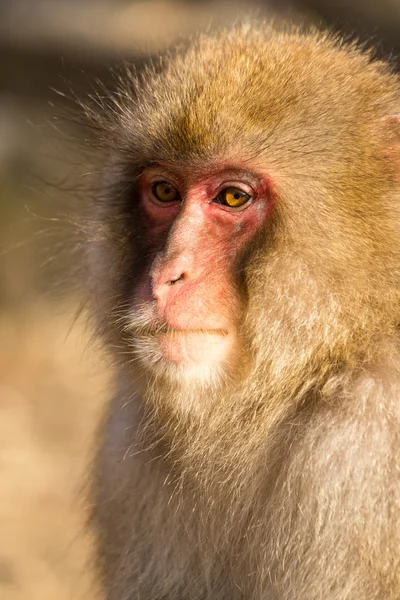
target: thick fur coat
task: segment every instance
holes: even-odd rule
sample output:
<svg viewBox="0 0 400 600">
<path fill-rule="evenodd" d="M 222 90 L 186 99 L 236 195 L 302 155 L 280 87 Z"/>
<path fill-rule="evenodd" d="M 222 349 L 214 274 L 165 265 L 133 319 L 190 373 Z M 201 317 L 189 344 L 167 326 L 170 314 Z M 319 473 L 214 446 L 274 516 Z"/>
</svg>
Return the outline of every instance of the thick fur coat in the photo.
<svg viewBox="0 0 400 600">
<path fill-rule="evenodd" d="M 108 600 L 394 600 L 400 599 L 400 364 L 398 327 L 400 312 L 399 80 L 387 64 L 373 60 L 370 54 L 323 34 L 272 31 L 267 25 L 247 25 L 196 38 L 137 75 L 129 74 L 104 111 L 90 103 L 84 108 L 104 157 L 104 175 L 96 192 L 88 254 L 92 303 L 97 324 L 116 362 L 115 393 L 103 422 L 92 477 L 92 521 L 97 537 L 98 565 Z M 151 350 L 135 338 L 129 325 L 133 294 L 146 254 L 136 201 L 136 181 L 143 169 L 157 160 L 193 169 L 225 159 L 250 164 L 266 171 L 273 181 L 277 207 L 267 227 L 250 243 L 234 275 L 242 299 L 240 334 L 244 350 L 241 362 L 200 380 L 143 367 L 143 355 Z"/>
</svg>

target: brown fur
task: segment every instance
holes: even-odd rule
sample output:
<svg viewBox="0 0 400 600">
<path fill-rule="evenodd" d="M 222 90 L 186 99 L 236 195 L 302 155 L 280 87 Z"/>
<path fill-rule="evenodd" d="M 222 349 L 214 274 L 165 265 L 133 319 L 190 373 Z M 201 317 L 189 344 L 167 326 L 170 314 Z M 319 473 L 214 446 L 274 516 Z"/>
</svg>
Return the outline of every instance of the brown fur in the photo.
<svg viewBox="0 0 400 600">
<path fill-rule="evenodd" d="M 85 108 L 105 153 L 105 174 L 96 201 L 97 228 L 88 253 L 95 310 L 100 328 L 114 356 L 118 371 L 115 395 L 104 420 L 93 477 L 93 522 L 98 535 L 98 561 L 108 600 L 394 600 L 400 598 L 400 411 L 399 316 L 400 237 L 398 136 L 393 117 L 400 109 L 399 80 L 385 63 L 373 61 L 370 55 L 323 34 L 275 33 L 267 25 L 245 26 L 200 39 L 168 56 L 138 79 L 132 75 L 106 114 Z M 136 359 L 127 322 L 135 280 L 142 268 L 143 249 L 135 203 L 135 179 L 153 160 L 182 165 L 192 170 L 223 159 L 255 166 L 266 171 L 274 183 L 277 206 L 270 224 L 253 242 L 241 264 L 243 361 L 217 381 L 196 384 L 143 373 Z"/>
</svg>

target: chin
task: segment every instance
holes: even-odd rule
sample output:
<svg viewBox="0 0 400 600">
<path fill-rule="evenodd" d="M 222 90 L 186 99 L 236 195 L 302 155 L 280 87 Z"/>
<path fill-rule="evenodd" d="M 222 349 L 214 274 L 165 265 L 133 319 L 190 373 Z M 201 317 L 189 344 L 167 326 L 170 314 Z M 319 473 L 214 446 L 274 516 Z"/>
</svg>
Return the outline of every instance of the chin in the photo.
<svg viewBox="0 0 400 600">
<path fill-rule="evenodd" d="M 195 328 L 193 318 L 187 321 L 173 324 L 157 319 L 154 315 L 154 306 L 148 303 L 144 303 L 131 312 L 127 328 L 131 333 L 130 349 L 133 353 L 135 367 L 144 376 L 144 380 L 153 385 L 146 384 L 146 389 L 152 388 L 162 394 L 167 389 L 174 391 L 174 395 L 182 399 L 183 404 L 187 405 L 185 398 L 195 403 L 209 393 L 214 394 L 221 390 L 232 377 L 238 354 L 238 340 L 235 328 L 222 319 L 213 323 L 211 327 L 206 327 L 196 319 Z"/>
<path fill-rule="evenodd" d="M 197 366 L 214 365 L 225 362 L 232 353 L 233 341 L 233 336 L 227 330 L 221 329 L 217 330 L 213 329 L 209 330 L 176 330 L 172 329 L 158 335 L 157 340 L 161 353 L 166 360 L 178 366 Z"/>
<path fill-rule="evenodd" d="M 189 383 L 192 387 L 196 383 L 202 388 L 219 385 L 226 378 L 233 360 L 235 342 L 234 336 L 226 331 L 214 332 L 203 330 L 192 331 L 173 330 L 153 335 L 136 336 L 133 341 L 133 348 L 137 361 L 144 370 L 151 373 L 156 377 L 166 379 L 170 382 L 184 386 Z"/>
</svg>

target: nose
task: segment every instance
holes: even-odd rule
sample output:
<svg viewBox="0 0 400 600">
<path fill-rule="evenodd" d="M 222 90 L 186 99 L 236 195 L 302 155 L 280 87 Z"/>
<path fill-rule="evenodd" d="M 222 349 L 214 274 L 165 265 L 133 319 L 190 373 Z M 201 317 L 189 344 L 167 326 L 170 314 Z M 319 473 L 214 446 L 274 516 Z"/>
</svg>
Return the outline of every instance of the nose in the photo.
<svg viewBox="0 0 400 600">
<path fill-rule="evenodd" d="M 153 295 L 157 300 L 163 300 L 167 294 L 171 292 L 171 286 L 175 287 L 174 292 L 189 281 L 191 269 L 189 257 L 181 254 L 174 257 L 164 257 L 160 254 L 156 259 L 151 272 Z"/>
<path fill-rule="evenodd" d="M 153 297 L 163 304 L 195 284 L 205 277 L 205 273 L 210 269 L 210 262 L 205 259 L 205 250 L 207 246 L 205 242 L 207 238 L 204 216 L 200 207 L 194 202 L 187 200 L 183 205 L 180 213 L 174 222 L 168 234 L 165 246 L 155 258 L 150 272 Z"/>
</svg>

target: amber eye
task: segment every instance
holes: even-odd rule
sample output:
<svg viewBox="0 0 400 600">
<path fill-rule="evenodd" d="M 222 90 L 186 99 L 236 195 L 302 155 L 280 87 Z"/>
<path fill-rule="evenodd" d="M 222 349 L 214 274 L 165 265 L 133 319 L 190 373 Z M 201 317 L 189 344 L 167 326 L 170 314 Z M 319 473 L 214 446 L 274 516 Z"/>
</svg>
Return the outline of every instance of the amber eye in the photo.
<svg viewBox="0 0 400 600">
<path fill-rule="evenodd" d="M 239 208 L 245 204 L 251 199 L 250 195 L 237 188 L 232 187 L 228 187 L 221 191 L 216 198 L 215 202 L 231 208 Z"/>
<path fill-rule="evenodd" d="M 180 195 L 178 191 L 174 186 L 167 182 L 158 182 L 152 185 L 152 191 L 153 194 L 157 200 L 163 203 L 167 203 L 180 200 Z"/>
</svg>

